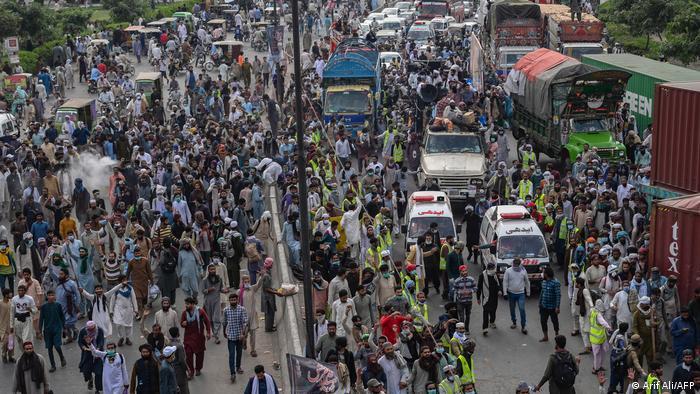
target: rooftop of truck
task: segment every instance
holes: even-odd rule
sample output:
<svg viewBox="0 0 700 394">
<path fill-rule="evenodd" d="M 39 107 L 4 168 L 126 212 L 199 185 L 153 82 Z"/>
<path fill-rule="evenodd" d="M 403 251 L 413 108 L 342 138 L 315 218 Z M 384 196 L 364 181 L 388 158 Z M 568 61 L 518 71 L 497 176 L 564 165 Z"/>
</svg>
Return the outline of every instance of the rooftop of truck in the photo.
<svg viewBox="0 0 700 394">
<path fill-rule="evenodd" d="M 693 70 L 667 63 L 631 54 L 626 53 L 624 54 L 608 54 L 584 55 L 584 58 L 588 58 L 594 61 L 603 63 L 632 72 L 652 77 L 662 81 L 700 81 L 700 71 Z"/>
</svg>

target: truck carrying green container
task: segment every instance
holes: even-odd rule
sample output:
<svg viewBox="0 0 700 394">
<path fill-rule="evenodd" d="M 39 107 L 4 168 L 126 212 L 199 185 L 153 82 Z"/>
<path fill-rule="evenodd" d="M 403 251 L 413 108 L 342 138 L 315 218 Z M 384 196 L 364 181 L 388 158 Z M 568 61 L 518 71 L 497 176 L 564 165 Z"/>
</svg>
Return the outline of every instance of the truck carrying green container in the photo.
<svg viewBox="0 0 700 394">
<path fill-rule="evenodd" d="M 700 72 L 668 63 L 661 62 L 632 54 L 599 54 L 595 55 L 584 55 L 581 60 L 585 64 L 591 65 L 603 70 L 616 69 L 627 71 L 633 75 L 628 81 L 624 102 L 629 103 L 631 114 L 635 116 L 637 127 L 640 133 L 652 123 L 652 114 L 656 84 L 668 82 L 679 82 L 700 81 Z"/>
</svg>

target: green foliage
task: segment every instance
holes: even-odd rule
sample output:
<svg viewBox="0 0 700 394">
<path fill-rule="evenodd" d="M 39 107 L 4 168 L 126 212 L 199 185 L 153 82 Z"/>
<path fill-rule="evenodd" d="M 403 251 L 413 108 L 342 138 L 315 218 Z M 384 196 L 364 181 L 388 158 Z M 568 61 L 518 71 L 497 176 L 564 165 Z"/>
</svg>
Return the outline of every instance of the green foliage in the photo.
<svg viewBox="0 0 700 394">
<path fill-rule="evenodd" d="M 146 4 L 144 0 L 103 0 L 102 3 L 105 8 L 111 11 L 112 16 L 116 21 L 125 22 L 131 22 L 135 20 L 140 16 L 142 16 L 146 8 Z"/>
<path fill-rule="evenodd" d="M 665 56 L 675 58 L 686 64 L 694 62 L 700 58 L 700 4 L 689 2 L 686 6 L 680 9 L 673 21 L 669 24 L 668 29 L 669 36 L 667 42 L 664 43 L 662 50 Z"/>
<path fill-rule="evenodd" d="M 32 51 L 20 51 L 19 53 L 20 63 L 24 71 L 27 72 L 32 73 L 38 69 L 38 65 L 39 59 L 38 55 Z"/>
<path fill-rule="evenodd" d="M 21 21 L 20 17 L 15 13 L 4 7 L 0 9 L 0 38 L 3 38 L 15 35 L 19 32 L 19 28 Z"/>
<path fill-rule="evenodd" d="M 75 35 L 84 30 L 89 21 L 90 21 L 95 10 L 88 8 L 65 8 L 58 12 L 56 17 L 59 22 L 61 30 L 64 34 L 68 34 Z"/>
<path fill-rule="evenodd" d="M 10 2 L 5 2 L 2 6 L 17 15 L 20 19 L 19 31 L 23 40 L 20 42 L 25 48 L 30 49 L 37 45 L 50 40 L 57 34 L 55 23 L 55 18 L 57 14 L 39 3 L 35 2 L 28 6 L 22 4 Z"/>
</svg>

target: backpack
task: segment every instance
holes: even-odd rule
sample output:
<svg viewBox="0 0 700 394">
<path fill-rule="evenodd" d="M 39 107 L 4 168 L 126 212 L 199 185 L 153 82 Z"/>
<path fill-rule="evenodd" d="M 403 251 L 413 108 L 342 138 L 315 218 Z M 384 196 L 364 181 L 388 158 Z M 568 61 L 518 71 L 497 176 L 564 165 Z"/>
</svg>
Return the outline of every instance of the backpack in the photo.
<svg viewBox="0 0 700 394">
<path fill-rule="evenodd" d="M 160 266 L 163 273 L 165 273 L 170 274 L 175 272 L 177 267 L 177 258 L 173 257 L 170 251 L 165 251 L 166 254 L 164 259 Z"/>
<path fill-rule="evenodd" d="M 571 358 L 569 353 L 564 353 L 555 355 L 555 365 L 553 369 L 553 380 L 557 387 L 561 389 L 565 389 L 573 387 L 576 377 L 578 373 L 574 364 L 574 360 Z"/>
<path fill-rule="evenodd" d="M 612 352 L 611 358 L 612 372 L 614 373 L 627 370 L 627 362 L 628 352 L 626 348 L 618 352 Z"/>
</svg>

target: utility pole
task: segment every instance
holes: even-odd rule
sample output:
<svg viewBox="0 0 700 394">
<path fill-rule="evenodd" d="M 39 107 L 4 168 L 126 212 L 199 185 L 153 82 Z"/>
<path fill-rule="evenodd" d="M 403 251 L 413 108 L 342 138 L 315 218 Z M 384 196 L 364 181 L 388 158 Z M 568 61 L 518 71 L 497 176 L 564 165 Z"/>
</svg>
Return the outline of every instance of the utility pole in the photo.
<svg viewBox="0 0 700 394">
<path fill-rule="evenodd" d="M 302 102 L 302 69 L 300 59 L 299 14 L 299 0 L 291 0 L 292 12 L 294 79 L 295 101 L 295 111 L 297 142 L 297 167 L 299 183 L 299 191 L 301 235 L 301 258 L 303 270 L 305 321 L 307 339 L 306 344 L 306 357 L 315 358 L 314 347 L 315 342 L 313 325 L 314 315 L 312 299 L 312 285 L 310 265 L 309 238 L 310 232 L 308 202 L 308 189 L 305 176 L 306 154 L 304 145 L 304 126 Z"/>
</svg>

